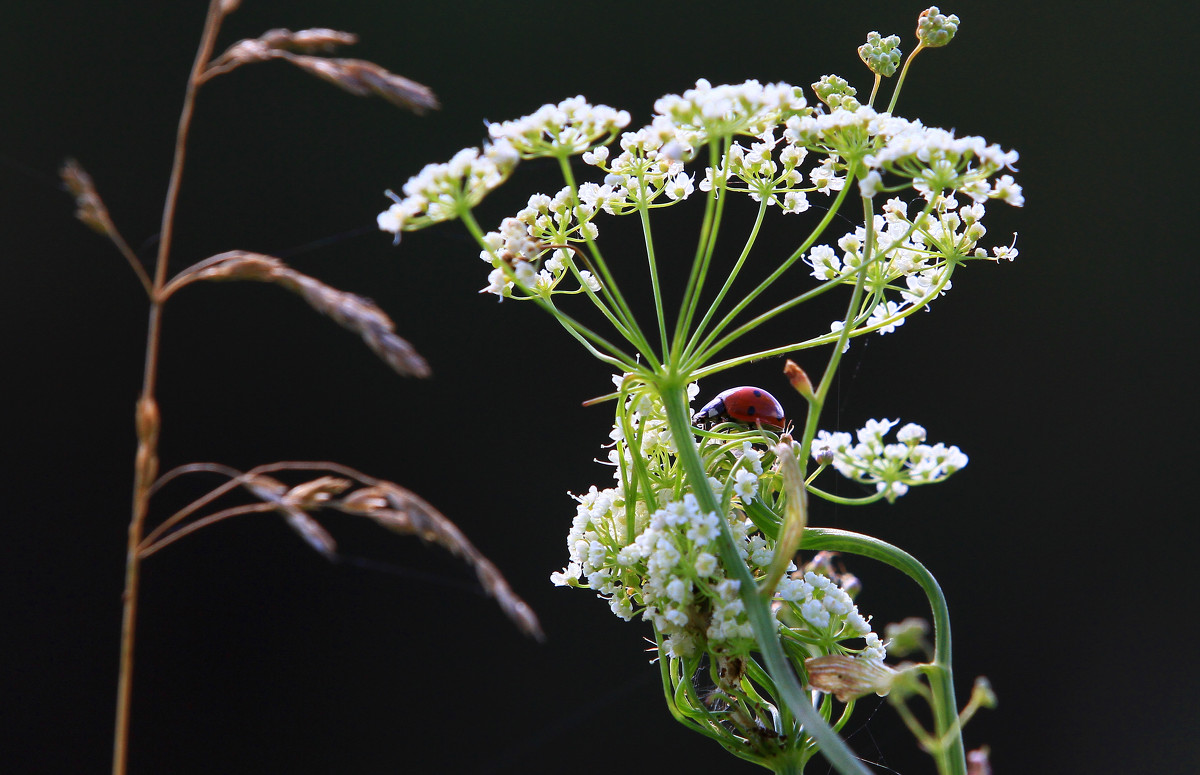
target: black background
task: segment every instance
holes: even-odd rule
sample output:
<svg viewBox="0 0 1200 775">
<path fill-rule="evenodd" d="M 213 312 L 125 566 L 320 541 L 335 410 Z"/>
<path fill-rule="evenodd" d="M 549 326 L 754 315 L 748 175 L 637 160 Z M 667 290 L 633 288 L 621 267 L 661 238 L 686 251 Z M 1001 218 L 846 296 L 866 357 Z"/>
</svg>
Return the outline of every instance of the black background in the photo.
<svg viewBox="0 0 1200 775">
<path fill-rule="evenodd" d="M 328 520 L 346 556 L 383 564 L 384 571 L 324 562 L 274 517 L 247 517 L 205 530 L 146 561 L 137 654 L 131 773 L 753 771 L 671 721 L 638 623 L 623 624 L 589 594 L 550 587 L 547 575 L 563 566 L 573 492 L 610 481 L 600 457 L 610 414 L 579 402 L 609 390 L 609 374 L 532 307 L 477 295 L 488 271 L 458 223 L 407 236 L 398 249 L 372 227 L 386 188 L 483 137 L 482 119 L 509 119 L 574 94 L 630 110 L 640 126 L 658 95 L 685 90 L 697 79 L 809 82 L 832 71 L 870 88 L 854 50 L 869 30 L 900 33 L 908 50 L 918 4 L 782 2 L 735 14 L 721 3 L 437 4 L 248 0 L 223 29 L 217 49 L 270 28 L 326 26 L 360 33 L 362 44 L 344 54 L 376 61 L 435 88 L 446 107 L 424 119 L 340 92 L 280 62 L 244 68 L 201 89 L 180 209 L 173 268 L 233 247 L 287 256 L 296 268 L 378 301 L 435 368 L 427 383 L 394 377 L 357 340 L 279 289 L 256 284 L 193 285 L 167 306 L 160 388 L 163 466 L 213 460 L 244 468 L 278 459 L 334 459 L 413 488 L 455 520 L 543 617 L 546 645 L 523 639 L 446 553 L 345 518 Z M 1185 4 L 1056 4 L 964 2 L 958 39 L 917 59 L 898 112 L 1018 149 L 1026 208 L 990 207 L 988 245 L 1021 233 L 1014 265 L 970 264 L 930 313 L 850 351 L 825 426 L 852 430 L 870 416 L 912 419 L 971 454 L 971 465 L 949 483 L 866 509 L 818 507 L 813 522 L 873 533 L 916 553 L 944 584 L 952 611 L 960 700 L 978 674 L 989 675 L 1002 704 L 967 727 L 968 745 L 991 744 L 997 772 L 1195 772 L 1200 765 L 1196 740 L 1192 477 L 1195 266 L 1185 204 L 1194 201 L 1194 124 L 1189 122 Z M 120 256 L 77 221 L 53 171 L 70 154 L 92 173 L 118 227 L 150 263 L 182 95 L 206 3 L 119 2 L 6 2 L 0 129 L 4 474 L 2 759 L 8 772 L 103 773 L 109 762 L 136 395 L 141 381 L 146 299 Z M 854 721 L 856 748 L 884 772 L 931 772 L 889 707 L 867 700 Z M 852 562 L 866 588 L 858 603 L 880 623 L 923 612 L 918 593 L 888 569 Z M 558 189 L 549 165 L 528 165 L 478 212 L 486 228 L 520 207 L 528 193 Z M 705 397 L 733 384 L 757 383 L 784 395 L 780 361 L 766 361 L 704 386 Z M 660 243 L 670 255 L 690 256 L 693 209 L 671 213 Z M 199 479 L 158 500 L 159 516 L 201 490 Z M 796 315 L 779 337 L 826 323 Z"/>
</svg>

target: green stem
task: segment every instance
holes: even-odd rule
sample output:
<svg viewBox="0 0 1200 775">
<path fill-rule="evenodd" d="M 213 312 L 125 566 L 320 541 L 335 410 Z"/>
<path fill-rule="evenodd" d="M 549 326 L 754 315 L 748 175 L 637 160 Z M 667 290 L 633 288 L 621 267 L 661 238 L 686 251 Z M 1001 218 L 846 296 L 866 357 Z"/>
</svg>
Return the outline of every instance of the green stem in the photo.
<svg viewBox="0 0 1200 775">
<path fill-rule="evenodd" d="M 862 264 L 859 268 L 856 282 L 838 338 L 832 349 L 829 361 L 820 381 L 808 403 L 808 411 L 799 453 L 799 458 L 804 461 L 808 460 L 813 439 L 816 433 L 820 415 L 847 343 L 863 295 L 866 276 L 866 268 L 874 259 L 876 236 L 873 226 L 873 210 L 871 200 L 864 197 L 863 204 L 865 229 L 866 233 L 862 256 Z"/>
<path fill-rule="evenodd" d="M 828 281 L 814 289 L 759 316 L 722 338 L 717 344 L 713 344 L 721 334 L 754 300 L 771 286 L 807 252 L 822 234 L 837 214 L 852 186 L 853 176 L 847 175 L 846 183 L 823 218 L 799 247 L 773 272 L 748 294 L 723 318 L 694 350 L 696 354 L 688 360 L 688 364 L 704 363 L 729 344 L 767 320 L 797 305 L 840 285 L 845 278 Z"/>
<path fill-rule="evenodd" d="M 925 593 L 931 607 L 934 628 L 935 648 L 932 669 L 926 671 L 933 696 L 932 706 L 935 726 L 935 738 L 943 742 L 933 753 L 938 762 L 939 773 L 943 775 L 966 775 L 965 753 L 959 724 L 952 672 L 952 650 L 949 612 L 942 589 L 934 577 L 916 558 L 893 545 L 869 536 L 828 528 L 807 528 L 802 541 L 808 550 L 831 550 L 868 557 L 900 570 L 914 580 Z"/>
<path fill-rule="evenodd" d="M 727 519 L 717 519 L 721 529 L 719 544 L 721 559 L 729 575 L 740 583 L 739 593 L 754 631 L 757 644 L 765 662 L 767 670 L 787 708 L 801 721 L 807 734 L 821 746 L 821 752 L 836 770 L 843 775 L 870 775 L 842 739 L 835 733 L 814 707 L 798 681 L 784 653 L 777 634 L 778 624 L 771 612 L 766 599 L 758 593 L 754 578 L 737 551 Z M 709 484 L 691 426 L 686 399 L 686 380 L 677 374 L 661 376 L 657 385 L 667 412 L 669 426 L 676 441 L 677 453 L 692 491 L 703 511 L 720 514 L 720 506 Z"/>
<path fill-rule="evenodd" d="M 644 202 L 639 204 L 639 216 L 642 225 L 656 315 L 660 336 L 661 352 L 664 359 L 668 356 L 668 335 L 666 327 L 662 295 L 661 291 L 655 251 L 648 211 Z"/>
<path fill-rule="evenodd" d="M 722 287 L 697 326 L 682 354 L 685 362 L 695 351 L 698 345 L 698 340 L 718 309 L 741 270 L 759 234 L 768 206 L 768 197 L 764 196 L 761 201 L 756 219 L 740 255 Z"/>
<path fill-rule="evenodd" d="M 701 227 L 700 237 L 676 325 L 669 360 L 674 363 L 682 362 L 681 356 L 699 299 L 712 255 L 714 251 L 725 200 L 726 177 L 723 172 L 715 175 L 712 188 L 706 201 L 705 215 Z M 727 165 L 718 164 L 718 159 L 727 157 L 730 138 L 724 138 L 719 152 L 716 138 L 708 142 L 710 166 L 715 170 L 724 170 Z"/>
<path fill-rule="evenodd" d="M 623 371 L 637 372 L 641 370 L 633 358 L 601 336 L 563 312 L 549 300 L 538 296 L 529 296 L 535 303 L 558 321 L 563 328 L 587 348 L 589 352 L 599 359 Z M 459 214 L 460 218 L 468 230 L 480 245 L 486 248 L 483 231 L 469 209 Z M 624 329 L 617 327 L 618 332 L 622 334 L 630 344 L 637 348 L 639 344 Z M 606 355 L 600 352 L 597 347 L 607 350 L 612 355 Z M 506 274 L 510 274 L 512 269 L 506 269 Z"/>
<path fill-rule="evenodd" d="M 615 279 L 609 270 L 601 252 L 590 236 L 581 228 L 580 232 L 584 237 L 601 282 L 601 291 L 623 323 L 625 337 L 655 366 L 659 365 L 648 342 L 641 330 L 632 311 L 620 291 Z M 573 205 L 579 205 L 577 185 L 568 158 L 560 156 L 558 160 L 564 179 L 572 192 Z"/>
<path fill-rule="evenodd" d="M 886 113 L 892 113 L 894 109 L 911 63 L 913 60 L 925 47 L 923 43 L 919 43 L 906 59 L 899 76 L 887 109 Z"/>
</svg>

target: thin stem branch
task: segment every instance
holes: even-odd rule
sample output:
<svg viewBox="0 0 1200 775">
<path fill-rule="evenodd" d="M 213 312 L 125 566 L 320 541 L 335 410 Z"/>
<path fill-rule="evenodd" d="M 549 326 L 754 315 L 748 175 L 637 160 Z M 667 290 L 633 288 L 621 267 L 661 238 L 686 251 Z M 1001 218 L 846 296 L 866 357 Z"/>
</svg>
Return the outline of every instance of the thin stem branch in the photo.
<svg viewBox="0 0 1200 775">
<path fill-rule="evenodd" d="M 138 257 L 114 225 L 110 224 L 107 235 L 112 243 L 127 261 L 150 299 L 154 300 L 154 287 L 150 278 Z"/>
<path fill-rule="evenodd" d="M 693 350 L 695 354 L 687 363 L 701 365 L 730 343 L 743 335 L 749 330 L 765 321 L 761 315 L 721 339 L 716 345 L 712 344 L 720 335 L 758 296 L 764 292 L 808 251 L 836 216 L 850 189 L 854 179 L 847 175 L 847 181 L 822 219 L 804 241 L 781 265 L 740 301 L 734 307 Z M 787 303 L 779 306 L 763 315 L 772 316 L 837 286 L 844 278 L 829 281 Z"/>
<path fill-rule="evenodd" d="M 728 164 L 718 164 L 719 159 L 726 159 L 730 141 L 727 137 L 718 151 L 716 139 L 708 141 L 710 167 L 723 172 L 716 173 L 712 188 L 708 195 L 698 243 L 677 319 L 668 360 L 673 363 L 681 363 L 683 350 L 687 342 L 691 323 L 703 286 L 708 264 L 714 248 L 723 210 L 727 176 L 724 171 Z"/>
<path fill-rule="evenodd" d="M 953 682 L 950 619 L 944 593 L 933 575 L 915 558 L 897 547 L 872 537 L 830 528 L 809 528 L 805 531 L 804 542 L 809 550 L 828 550 L 860 555 L 883 562 L 903 572 L 915 581 L 925 593 L 931 608 L 934 627 L 935 649 L 933 664 L 926 671 L 933 697 L 932 705 L 935 725 L 935 738 L 943 742 L 934 753 L 940 775 L 966 775 L 965 751 L 960 730 Z"/>
<path fill-rule="evenodd" d="M 236 516 L 253 513 L 272 513 L 278 508 L 276 503 L 253 503 L 234 507 L 230 507 L 206 516 L 175 531 L 156 541 L 146 540 L 138 553 L 143 560 L 178 540 L 202 528 L 223 520 Z"/>
<path fill-rule="evenodd" d="M 763 197 L 754 223 L 742 251 L 717 295 L 700 321 L 697 325 L 684 350 L 683 356 L 686 361 L 695 351 L 701 336 L 720 306 L 744 265 L 752 248 L 756 241 L 767 212 L 769 197 Z"/>
<path fill-rule="evenodd" d="M 149 508 L 150 489 L 157 473 L 160 420 L 154 396 L 157 378 L 159 348 L 161 339 L 162 302 L 160 295 L 166 283 L 175 216 L 186 153 L 186 143 L 191 124 L 199 78 L 212 55 L 218 30 L 224 15 L 222 0 L 211 0 L 207 11 L 204 29 L 188 81 L 178 126 L 173 164 L 164 207 L 151 297 L 142 392 L 137 404 L 136 421 L 138 444 L 135 461 L 132 513 L 128 530 L 119 668 L 114 729 L 112 775 L 125 775 L 127 770 L 129 733 L 140 564 L 138 549 Z"/>
</svg>

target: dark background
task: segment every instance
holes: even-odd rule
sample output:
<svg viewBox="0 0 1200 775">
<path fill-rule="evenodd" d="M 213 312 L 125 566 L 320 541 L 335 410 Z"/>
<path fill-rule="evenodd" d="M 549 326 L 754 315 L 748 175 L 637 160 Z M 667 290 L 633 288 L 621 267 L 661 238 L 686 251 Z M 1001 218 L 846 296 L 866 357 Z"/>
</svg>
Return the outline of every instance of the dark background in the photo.
<svg viewBox="0 0 1200 775">
<path fill-rule="evenodd" d="M 362 44 L 343 54 L 375 61 L 435 88 L 445 109 L 421 120 L 378 100 L 358 100 L 279 62 L 244 68 L 201 90 L 179 213 L 174 268 L 231 248 L 286 255 L 296 268 L 378 301 L 435 368 L 427 383 L 395 377 L 355 339 L 279 289 L 256 284 L 198 284 L 167 306 L 160 386 L 163 466 L 212 460 L 243 468 L 280 459 L 334 459 L 413 488 L 454 519 L 540 613 L 549 638 L 543 646 L 522 638 L 446 553 L 342 517 L 327 520 L 350 561 L 335 567 L 313 554 L 276 517 L 247 517 L 205 530 L 146 561 L 138 643 L 131 773 L 269 773 L 754 771 L 671 721 L 644 640 L 646 625 L 620 622 L 589 594 L 550 587 L 547 575 L 563 566 L 574 492 L 611 481 L 596 463 L 611 415 L 579 402 L 609 390 L 609 374 L 532 307 L 476 295 L 488 272 L 458 223 L 407 236 L 398 250 L 372 227 L 386 188 L 483 137 L 482 119 L 503 120 L 577 93 L 648 119 L 656 97 L 706 79 L 808 82 L 832 71 L 870 89 L 854 49 L 871 29 L 900 34 L 908 51 L 918 3 L 779 3 L 735 14 L 720 3 L 387 4 L 247 0 L 222 31 L 218 48 L 273 27 L 326 26 L 360 33 Z M 825 427 L 856 428 L 868 417 L 904 417 L 970 453 L 971 465 L 948 483 L 862 510 L 818 506 L 813 522 L 874 533 L 915 553 L 941 579 L 952 609 L 960 700 L 977 674 L 989 675 L 1002 704 L 967 727 L 968 745 L 991 744 L 996 772 L 1195 772 L 1197 768 L 1192 501 L 1195 262 L 1183 229 L 1194 176 L 1194 124 L 1185 120 L 1186 4 L 1091 3 L 1081 12 L 1047 3 L 967 3 L 942 7 L 964 19 L 953 45 L 918 57 L 898 112 L 1020 150 L 1026 208 L 990 207 L 988 245 L 1021 233 L 1014 265 L 969 264 L 930 313 L 850 351 Z M 150 263 L 182 95 L 206 3 L 7 2 L 0 97 L 0 223 L 3 230 L 4 538 L 0 757 L 12 773 L 95 773 L 108 768 L 132 457 L 132 408 L 141 380 L 146 304 L 139 285 L 110 245 L 78 223 L 54 173 L 63 156 L 75 156 L 94 177 L 118 227 Z M 883 772 L 931 772 L 890 707 L 860 702 L 853 744 Z M 861 606 L 881 623 L 924 612 L 920 596 L 898 575 L 860 560 Z M 558 190 L 551 168 L 530 164 L 479 210 L 485 228 L 515 211 L 532 190 Z M 746 382 L 786 393 L 776 360 L 713 379 L 703 394 Z M 690 255 L 693 209 L 660 237 L 670 255 Z M 156 501 L 160 516 L 205 485 L 199 478 Z M 796 315 L 780 337 L 826 323 Z"/>
</svg>

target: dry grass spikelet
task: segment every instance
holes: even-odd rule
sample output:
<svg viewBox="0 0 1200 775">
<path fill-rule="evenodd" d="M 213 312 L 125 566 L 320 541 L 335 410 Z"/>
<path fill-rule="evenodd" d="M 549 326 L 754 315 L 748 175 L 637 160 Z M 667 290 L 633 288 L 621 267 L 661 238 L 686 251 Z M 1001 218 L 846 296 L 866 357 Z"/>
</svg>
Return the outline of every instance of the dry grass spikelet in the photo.
<svg viewBox="0 0 1200 775">
<path fill-rule="evenodd" d="M 211 62 L 198 81 L 203 82 L 244 65 L 276 59 L 282 59 L 357 96 L 379 96 L 418 115 L 441 107 L 435 95 L 427 86 L 391 72 L 373 62 L 357 59 L 327 58 L 311 54 L 332 52 L 337 46 L 355 44 L 358 37 L 351 33 L 322 28 L 307 29 L 296 32 L 282 28 L 270 30 L 257 38 L 240 40 Z"/>
<path fill-rule="evenodd" d="M 346 328 L 359 334 L 367 345 L 394 370 L 405 376 L 427 377 L 431 372 L 427 362 L 410 343 L 396 334 L 394 323 L 387 314 L 372 301 L 358 295 L 338 290 L 310 276 L 292 269 L 279 259 L 271 256 L 243 251 L 229 251 L 198 263 L 186 276 L 182 275 L 163 292 L 167 296 L 182 285 L 195 280 L 246 280 L 275 283 L 299 295 L 313 308 Z"/>
</svg>

